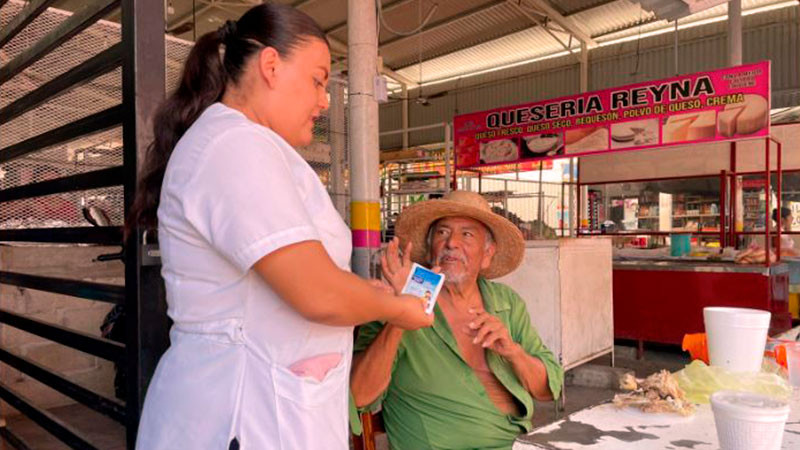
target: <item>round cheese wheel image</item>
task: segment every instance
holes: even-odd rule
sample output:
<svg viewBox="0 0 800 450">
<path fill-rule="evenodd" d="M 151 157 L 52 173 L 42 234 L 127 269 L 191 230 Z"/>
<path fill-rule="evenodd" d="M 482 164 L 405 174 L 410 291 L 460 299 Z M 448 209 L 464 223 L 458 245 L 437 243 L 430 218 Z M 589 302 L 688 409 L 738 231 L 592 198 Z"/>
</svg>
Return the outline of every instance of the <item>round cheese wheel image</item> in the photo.
<svg viewBox="0 0 800 450">
<path fill-rule="evenodd" d="M 744 135 L 756 133 L 766 127 L 769 122 L 769 103 L 763 96 L 755 94 L 744 94 L 744 102 L 726 105 L 724 110 L 720 111 L 717 120 L 717 130 L 719 134 L 725 137 L 731 137 L 737 134 Z"/>
</svg>

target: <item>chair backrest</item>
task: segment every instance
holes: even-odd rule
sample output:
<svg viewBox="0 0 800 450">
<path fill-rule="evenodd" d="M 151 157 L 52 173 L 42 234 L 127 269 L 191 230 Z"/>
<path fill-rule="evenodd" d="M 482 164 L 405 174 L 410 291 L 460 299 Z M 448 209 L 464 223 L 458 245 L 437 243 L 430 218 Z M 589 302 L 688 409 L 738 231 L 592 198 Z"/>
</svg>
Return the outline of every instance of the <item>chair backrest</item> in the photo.
<svg viewBox="0 0 800 450">
<path fill-rule="evenodd" d="M 381 433 L 385 433 L 381 412 L 378 412 L 373 414 L 367 412 L 359 414 L 362 424 L 362 436 L 352 435 L 353 449 L 356 450 L 376 450 L 375 435 Z"/>
</svg>

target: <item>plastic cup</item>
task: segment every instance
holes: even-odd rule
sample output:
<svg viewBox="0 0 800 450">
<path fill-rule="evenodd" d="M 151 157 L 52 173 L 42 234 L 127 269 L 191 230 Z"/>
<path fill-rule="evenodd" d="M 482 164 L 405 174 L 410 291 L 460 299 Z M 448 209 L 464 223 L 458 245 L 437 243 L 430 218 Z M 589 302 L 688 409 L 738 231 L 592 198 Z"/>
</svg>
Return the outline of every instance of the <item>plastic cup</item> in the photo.
<svg viewBox="0 0 800 450">
<path fill-rule="evenodd" d="M 767 338 L 771 314 L 767 311 L 743 308 L 721 307 L 705 307 L 704 312 L 704 319 L 708 343 L 710 365 L 722 367 L 733 372 L 760 372 Z"/>
<path fill-rule="evenodd" d="M 711 404 L 718 437 L 721 450 L 777 450 L 781 448 L 785 423 L 788 417 L 790 410 L 788 402 L 764 395 L 746 392 L 724 391 L 719 391 L 711 395 Z"/>
<path fill-rule="evenodd" d="M 795 388 L 800 388 L 800 342 L 795 342 L 782 344 L 784 347 L 786 352 L 787 372 L 788 370 L 789 383 Z"/>
</svg>

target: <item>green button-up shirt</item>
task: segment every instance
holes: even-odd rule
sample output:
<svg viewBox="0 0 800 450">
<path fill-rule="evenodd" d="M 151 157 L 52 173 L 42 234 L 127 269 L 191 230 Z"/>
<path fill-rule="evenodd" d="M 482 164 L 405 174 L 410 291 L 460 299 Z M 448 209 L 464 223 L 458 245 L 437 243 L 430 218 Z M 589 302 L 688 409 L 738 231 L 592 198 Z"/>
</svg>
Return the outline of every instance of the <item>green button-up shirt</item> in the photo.
<svg viewBox="0 0 800 450">
<path fill-rule="evenodd" d="M 395 358 L 390 385 L 381 397 L 366 409 L 374 410 L 382 402 L 384 424 L 393 450 L 450 449 L 506 449 L 511 447 L 516 436 L 531 429 L 531 422 L 534 406 L 533 398 L 520 382 L 508 361 L 491 351 L 486 351 L 487 366 L 521 406 L 522 416 L 504 415 L 490 400 L 484 387 L 473 370 L 462 357 L 458 345 L 445 317 L 437 304 L 435 308 L 435 319 L 432 327 L 404 333 Z M 546 367 L 549 387 L 554 397 L 559 397 L 563 381 L 563 370 L 550 350 L 545 347 L 531 323 L 525 304 L 510 287 L 480 278 L 478 282 L 485 309 L 504 323 L 513 339 L 529 354 L 541 360 Z M 365 351 L 384 326 L 375 321 L 360 328 L 354 351 Z"/>
</svg>

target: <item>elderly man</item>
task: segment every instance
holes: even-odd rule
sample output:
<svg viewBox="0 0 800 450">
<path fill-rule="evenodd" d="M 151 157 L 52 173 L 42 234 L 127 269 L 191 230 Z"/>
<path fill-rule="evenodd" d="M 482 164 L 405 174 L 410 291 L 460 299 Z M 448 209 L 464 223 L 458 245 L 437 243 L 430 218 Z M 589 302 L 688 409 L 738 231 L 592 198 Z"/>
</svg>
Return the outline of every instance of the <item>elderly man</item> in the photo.
<svg viewBox="0 0 800 450">
<path fill-rule="evenodd" d="M 433 266 L 445 273 L 445 284 L 436 302 L 434 326 L 406 333 L 393 326 L 374 323 L 361 327 L 357 340 L 350 388 L 357 407 L 374 409 L 382 402 L 384 422 L 392 449 L 510 449 L 516 436 L 530 429 L 534 400 L 550 400 L 560 394 L 564 373 L 552 354 L 543 344 L 532 326 L 524 303 L 511 288 L 487 279 L 500 277 L 516 269 L 523 258 L 524 242 L 518 229 L 506 219 L 492 212 L 485 200 L 476 193 L 456 191 L 441 199 L 418 203 L 406 209 L 397 221 L 397 235 L 405 246 L 403 258 L 399 257 L 397 240 L 392 242 L 383 256 L 383 274 L 397 292 L 402 289 L 413 261 Z"/>
</svg>

